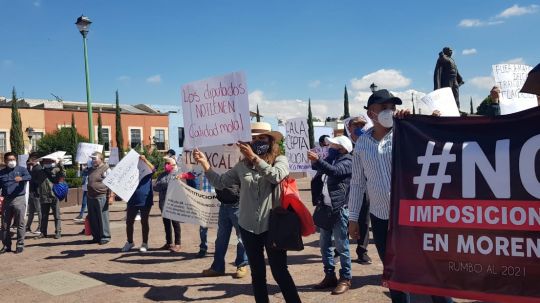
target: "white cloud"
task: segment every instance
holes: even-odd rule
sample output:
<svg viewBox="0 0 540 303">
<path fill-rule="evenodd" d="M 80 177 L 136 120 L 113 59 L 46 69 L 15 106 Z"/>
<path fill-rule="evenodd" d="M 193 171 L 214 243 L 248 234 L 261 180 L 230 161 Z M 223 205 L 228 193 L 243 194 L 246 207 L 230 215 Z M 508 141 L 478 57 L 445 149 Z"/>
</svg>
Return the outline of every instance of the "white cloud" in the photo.
<svg viewBox="0 0 540 303">
<path fill-rule="evenodd" d="M 473 55 L 477 54 L 477 50 L 474 48 L 470 48 L 472 49 L 464 49 L 462 52 L 463 55 Z"/>
<path fill-rule="evenodd" d="M 132 77 L 125 75 L 121 75 L 123 76 L 119 76 L 117 79 L 117 80 L 122 82 L 126 82 L 132 79 L 130 78 Z"/>
<path fill-rule="evenodd" d="M 311 81 L 308 85 L 309 87 L 314 88 L 318 88 L 320 86 L 321 82 L 320 80 L 313 80 L 315 81 Z"/>
<path fill-rule="evenodd" d="M 500 64 L 526 64 L 523 58 L 521 57 L 517 57 L 519 58 L 515 58 L 500 62 L 502 63 Z"/>
<path fill-rule="evenodd" d="M 538 10 L 539 6 L 534 4 L 529 6 L 520 6 L 516 4 L 506 9 L 498 15 L 496 16 L 499 18 L 507 18 L 529 14 L 536 13 Z"/>
<path fill-rule="evenodd" d="M 364 76 L 360 79 L 354 78 L 351 81 L 352 88 L 356 90 L 368 89 L 371 84 L 374 83 L 380 88 L 393 89 L 406 87 L 410 85 L 411 79 L 407 78 L 400 73 L 402 72 L 397 70 L 391 69 L 381 69 L 377 71 Z"/>
<path fill-rule="evenodd" d="M 471 79 L 469 82 L 476 87 L 483 90 L 490 90 L 495 84 L 494 78 L 491 76 L 479 76 Z"/>
<path fill-rule="evenodd" d="M 475 27 L 490 26 L 500 24 L 505 22 L 501 20 L 482 21 L 478 19 L 462 19 L 458 25 L 460 27 Z"/>
<path fill-rule="evenodd" d="M 157 84 L 161 83 L 162 79 L 161 80 L 161 75 L 158 74 L 156 75 L 151 76 L 146 79 L 146 82 L 152 84 Z"/>
</svg>

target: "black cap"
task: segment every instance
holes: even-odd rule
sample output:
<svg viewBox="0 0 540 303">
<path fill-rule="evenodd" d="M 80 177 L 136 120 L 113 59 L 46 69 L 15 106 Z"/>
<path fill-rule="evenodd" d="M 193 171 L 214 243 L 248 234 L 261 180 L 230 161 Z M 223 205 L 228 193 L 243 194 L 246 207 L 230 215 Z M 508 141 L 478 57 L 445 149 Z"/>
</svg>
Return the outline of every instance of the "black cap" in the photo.
<svg viewBox="0 0 540 303">
<path fill-rule="evenodd" d="M 400 98 L 396 97 L 387 90 L 386 89 L 382 89 L 376 91 L 369 97 L 367 106 L 363 107 L 367 110 L 370 105 L 374 104 L 393 103 L 397 105 L 401 105 L 402 104 L 402 100 Z"/>
<path fill-rule="evenodd" d="M 323 143 L 325 142 L 325 138 L 329 137 L 329 135 L 323 135 L 319 137 L 319 143 Z"/>
<path fill-rule="evenodd" d="M 170 148 L 167 152 L 167 154 L 172 155 L 170 156 L 175 156 L 176 154 L 175 150 L 171 149 Z"/>
</svg>

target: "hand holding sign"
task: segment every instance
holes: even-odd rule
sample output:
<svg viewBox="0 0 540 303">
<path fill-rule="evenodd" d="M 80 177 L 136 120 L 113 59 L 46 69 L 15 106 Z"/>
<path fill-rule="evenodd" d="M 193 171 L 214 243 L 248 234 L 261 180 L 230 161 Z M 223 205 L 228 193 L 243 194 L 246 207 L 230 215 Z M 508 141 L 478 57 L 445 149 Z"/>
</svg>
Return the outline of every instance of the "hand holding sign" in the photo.
<svg viewBox="0 0 540 303">
<path fill-rule="evenodd" d="M 253 151 L 249 143 L 246 143 L 238 142 L 237 145 L 240 149 L 240 151 L 245 158 L 248 159 L 253 162 L 257 157 L 257 156 Z"/>
<path fill-rule="evenodd" d="M 203 152 L 196 148 L 193 152 L 194 159 L 202 166 L 205 172 L 209 170 L 210 168 L 210 166 L 208 160 Z"/>
<path fill-rule="evenodd" d="M 318 154 L 312 151 L 308 151 L 307 154 L 309 160 L 311 161 L 315 161 L 319 159 L 319 158 Z"/>
</svg>

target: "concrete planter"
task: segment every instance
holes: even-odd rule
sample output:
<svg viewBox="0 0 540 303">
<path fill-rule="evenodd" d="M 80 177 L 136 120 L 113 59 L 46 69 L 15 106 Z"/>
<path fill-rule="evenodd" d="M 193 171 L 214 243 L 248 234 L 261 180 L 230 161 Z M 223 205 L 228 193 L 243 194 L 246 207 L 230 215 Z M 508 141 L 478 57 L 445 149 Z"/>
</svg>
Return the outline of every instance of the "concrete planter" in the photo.
<svg viewBox="0 0 540 303">
<path fill-rule="evenodd" d="M 61 202 L 60 205 L 61 207 L 65 207 L 79 205 L 82 203 L 82 195 L 83 193 L 82 188 L 69 188 L 67 199 L 67 203 L 66 201 Z"/>
</svg>

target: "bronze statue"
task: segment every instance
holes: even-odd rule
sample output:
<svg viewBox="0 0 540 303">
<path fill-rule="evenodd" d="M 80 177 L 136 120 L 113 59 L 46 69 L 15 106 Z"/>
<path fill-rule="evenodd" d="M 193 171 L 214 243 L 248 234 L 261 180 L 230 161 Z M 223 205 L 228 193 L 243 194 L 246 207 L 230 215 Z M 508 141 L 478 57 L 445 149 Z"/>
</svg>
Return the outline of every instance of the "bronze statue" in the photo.
<svg viewBox="0 0 540 303">
<path fill-rule="evenodd" d="M 463 85 L 464 83 L 462 78 L 458 71 L 457 67 L 454 61 L 451 57 L 453 52 L 451 48 L 447 47 L 444 47 L 442 52 L 439 53 L 439 57 L 437 61 L 434 73 L 434 90 L 446 87 L 450 87 L 451 88 L 457 105 L 459 110 L 459 86 Z"/>
</svg>

